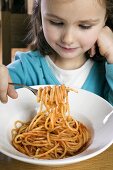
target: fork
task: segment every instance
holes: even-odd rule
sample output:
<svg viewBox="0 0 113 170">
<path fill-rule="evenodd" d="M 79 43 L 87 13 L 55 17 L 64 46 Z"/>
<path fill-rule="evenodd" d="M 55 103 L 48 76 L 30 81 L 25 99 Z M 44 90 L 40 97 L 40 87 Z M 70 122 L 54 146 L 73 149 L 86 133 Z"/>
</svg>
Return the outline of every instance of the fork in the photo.
<svg viewBox="0 0 113 170">
<path fill-rule="evenodd" d="M 13 83 L 10 82 L 7 84 L 12 85 L 22 87 L 29 89 L 32 93 L 33 92 L 34 95 L 37 95 L 38 91 L 38 90 L 33 88 L 29 86 L 27 86 L 23 84 Z"/>
</svg>

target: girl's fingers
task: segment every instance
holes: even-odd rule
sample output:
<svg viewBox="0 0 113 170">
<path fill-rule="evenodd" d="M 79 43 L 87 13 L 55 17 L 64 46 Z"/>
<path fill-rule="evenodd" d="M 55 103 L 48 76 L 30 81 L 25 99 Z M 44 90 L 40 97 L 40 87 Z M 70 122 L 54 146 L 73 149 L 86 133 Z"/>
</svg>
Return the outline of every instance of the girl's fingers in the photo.
<svg viewBox="0 0 113 170">
<path fill-rule="evenodd" d="M 95 43 L 92 48 L 91 47 L 89 54 L 90 52 L 90 57 L 93 57 L 96 53 L 96 48 Z"/>
<path fill-rule="evenodd" d="M 113 61 L 113 33 L 111 29 L 107 26 L 105 26 L 100 33 L 98 37 L 97 42 L 99 49 L 100 54 L 106 58 L 109 64 L 110 62 L 112 65 Z"/>
<path fill-rule="evenodd" d="M 0 101 L 3 103 L 7 103 L 8 99 L 8 96 L 6 95 L 8 95 L 13 98 L 17 98 L 17 94 L 16 91 L 15 91 L 13 86 L 11 87 L 9 87 L 8 82 L 10 81 L 11 83 L 11 81 L 8 71 L 7 67 L 3 65 L 0 65 Z"/>
<path fill-rule="evenodd" d="M 6 103 L 8 99 L 7 96 L 8 81 L 8 72 L 7 68 L 3 65 L 0 65 L 0 98 L 1 102 Z"/>
<path fill-rule="evenodd" d="M 8 89 L 7 92 L 8 96 L 9 96 L 14 99 L 15 99 L 19 96 L 18 95 L 13 85 L 8 85 Z M 10 78 L 9 82 L 12 82 Z"/>
</svg>

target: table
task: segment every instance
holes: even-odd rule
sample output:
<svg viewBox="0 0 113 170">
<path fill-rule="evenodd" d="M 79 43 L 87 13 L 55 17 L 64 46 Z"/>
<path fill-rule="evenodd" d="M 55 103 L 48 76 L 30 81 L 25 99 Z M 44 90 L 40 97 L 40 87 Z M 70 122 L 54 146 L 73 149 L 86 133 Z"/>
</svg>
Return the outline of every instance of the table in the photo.
<svg viewBox="0 0 113 170">
<path fill-rule="evenodd" d="M 82 161 L 82 162 L 70 165 L 58 167 L 55 167 L 52 169 L 57 170 L 113 170 L 113 145 L 111 146 L 105 151 L 99 155 L 95 157 L 85 161 Z M 33 165 L 18 161 L 8 157 L 0 153 L 0 170 L 50 170 L 53 168 L 51 167 L 47 167 L 35 165 Z"/>
</svg>

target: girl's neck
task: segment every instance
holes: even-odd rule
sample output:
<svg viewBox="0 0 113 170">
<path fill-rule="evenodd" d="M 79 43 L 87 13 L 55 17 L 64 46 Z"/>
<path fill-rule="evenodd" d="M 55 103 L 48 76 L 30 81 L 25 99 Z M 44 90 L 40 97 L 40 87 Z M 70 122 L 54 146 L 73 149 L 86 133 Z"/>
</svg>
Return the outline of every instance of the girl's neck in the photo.
<svg viewBox="0 0 113 170">
<path fill-rule="evenodd" d="M 62 69 L 67 70 L 72 70 L 80 68 L 86 61 L 88 59 L 84 56 L 81 56 L 77 58 L 68 59 L 59 57 L 60 56 L 50 56 L 51 60 L 55 63 L 54 64 Z"/>
</svg>

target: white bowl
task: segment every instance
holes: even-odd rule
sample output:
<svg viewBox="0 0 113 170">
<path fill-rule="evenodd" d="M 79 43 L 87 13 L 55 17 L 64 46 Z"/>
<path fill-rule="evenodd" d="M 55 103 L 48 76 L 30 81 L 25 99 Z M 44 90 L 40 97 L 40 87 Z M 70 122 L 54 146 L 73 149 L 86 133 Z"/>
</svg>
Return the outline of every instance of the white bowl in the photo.
<svg viewBox="0 0 113 170">
<path fill-rule="evenodd" d="M 93 135 L 91 144 L 82 152 L 74 156 L 67 158 L 55 160 L 49 160 L 33 159 L 21 153 L 14 148 L 11 143 L 11 130 L 14 126 L 14 122 L 17 120 L 27 121 L 31 119 L 34 115 L 36 112 L 37 105 L 36 98 L 29 90 L 22 88 L 17 90 L 19 95 L 18 99 L 14 100 L 9 98 L 8 104 L 4 104 L 0 103 L 0 152 L 8 156 L 21 161 L 33 164 L 41 165 L 54 166 L 58 166 L 70 164 L 82 161 L 93 157 L 101 153 L 107 149 L 113 142 L 113 114 L 111 114 L 113 110 L 113 107 L 106 101 L 102 98 L 90 92 L 80 89 L 78 89 L 78 93 L 69 92 L 69 99 L 71 111 L 71 115 L 78 120 L 83 123 L 89 128 L 91 129 Z M 35 88 L 41 87 L 39 86 L 35 86 Z"/>
</svg>

